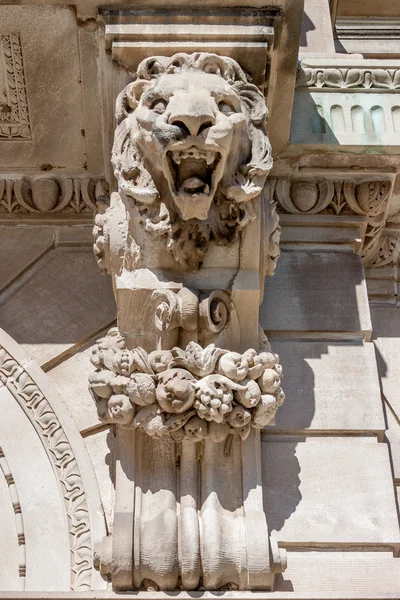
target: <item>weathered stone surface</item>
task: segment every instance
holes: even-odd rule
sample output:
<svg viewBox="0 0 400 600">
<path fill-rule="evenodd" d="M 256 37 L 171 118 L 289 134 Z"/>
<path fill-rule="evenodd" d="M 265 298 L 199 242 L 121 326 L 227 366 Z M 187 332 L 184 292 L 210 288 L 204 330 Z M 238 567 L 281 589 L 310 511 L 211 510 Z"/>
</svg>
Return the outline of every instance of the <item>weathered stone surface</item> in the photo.
<svg viewBox="0 0 400 600">
<path fill-rule="evenodd" d="M 107 428 L 100 431 L 96 431 L 86 436 L 84 440 L 87 449 L 94 469 L 99 490 L 104 513 L 108 529 L 111 531 L 112 527 L 112 514 L 114 494 L 114 476 L 112 466 L 112 454 L 114 447 L 114 433 L 111 428 Z"/>
<path fill-rule="evenodd" d="M 353 342 L 308 342 L 271 339 L 274 350 L 279 355 L 284 374 L 283 383 L 286 399 L 276 416 L 276 428 L 287 430 L 348 431 L 368 431 L 383 434 L 385 427 L 374 347 L 371 343 Z M 266 427 L 263 435 L 273 431 Z"/>
<path fill-rule="evenodd" d="M 328 2 L 320 3 L 319 0 L 305 0 L 302 27 L 302 31 L 300 41 L 300 53 L 307 56 L 307 52 L 330 53 L 335 53 L 331 20 Z"/>
<path fill-rule="evenodd" d="M 264 298 L 260 313 L 260 321 L 263 328 L 268 331 L 283 333 L 294 332 L 313 334 L 349 334 L 362 335 L 368 340 L 371 329 L 367 294 L 361 258 L 350 252 L 339 252 L 303 251 L 299 249 L 295 251 L 282 251 L 275 276 L 266 280 Z"/>
<path fill-rule="evenodd" d="M 0 16 L 3 32 L 13 32 L 18 29 L 23 60 L 22 76 L 25 80 L 27 103 L 29 107 L 29 123 L 31 138 L 22 143 L 20 139 L 8 139 L 1 144 L 0 153 L 0 163 L 8 169 L 35 168 L 40 170 L 42 166 L 58 169 L 73 168 L 84 169 L 86 160 L 85 149 L 85 139 L 80 131 L 85 128 L 82 104 L 81 73 L 76 19 L 73 9 L 65 7 L 25 6 L 0 6 Z"/>
<path fill-rule="evenodd" d="M 385 404 L 385 413 L 387 425 L 386 435 L 386 439 L 389 444 L 391 461 L 393 470 L 393 476 L 397 483 L 400 483 L 400 424 L 398 420 L 388 404 Z"/>
<path fill-rule="evenodd" d="M 398 418 L 400 417 L 400 390 L 399 386 L 400 376 L 400 310 L 398 306 L 388 307 L 383 307 L 371 306 L 371 316 L 373 328 L 373 342 L 376 348 L 377 364 L 383 392 L 385 396 Z"/>
<path fill-rule="evenodd" d="M 18 538 L 19 552 L 18 566 L 20 589 L 39 591 L 105 589 L 105 583 L 93 567 L 92 560 L 94 546 L 102 539 L 105 529 L 98 488 L 91 462 L 83 441 L 66 407 L 43 371 L 29 357 L 10 336 L 0 329 L 0 392 L 3 417 L 0 421 L 0 437 L 2 444 L 0 455 L 0 468 L 6 478 L 15 515 L 15 534 Z"/>
<path fill-rule="evenodd" d="M 2 542 L 0 545 L 0 567 L 2 574 L 0 582 L 0 591 L 21 589 L 21 579 L 19 576 L 19 564 L 21 564 L 19 548 L 16 517 L 14 508 L 12 502 L 16 500 L 11 496 L 10 491 L 11 487 L 7 481 L 6 477 L 12 470 L 6 470 L 4 463 L 5 454 L 2 447 L 1 453 L 4 455 L 0 461 L 0 500 L 1 512 L 0 523 Z M 1 444 L 4 446 L 4 439 Z"/>
<path fill-rule="evenodd" d="M 342 545 L 399 545 L 400 534 L 387 446 L 376 442 L 373 438 L 360 437 L 342 438 L 336 437 L 312 438 L 296 441 L 269 441 L 264 437 L 262 446 L 263 466 L 263 480 L 269 483 L 264 489 L 264 505 L 273 538 L 285 544 L 300 546 L 319 544 L 335 547 Z"/>
<path fill-rule="evenodd" d="M 88 336 L 92 335 L 112 322 L 115 317 L 115 306 L 109 279 L 102 277 L 95 267 L 90 249 L 78 249 L 58 248 L 48 255 L 27 275 L 23 285 L 4 301 L 2 308 L 2 325 L 9 335 L 13 337 L 42 365 Z"/>
<path fill-rule="evenodd" d="M 341 551 L 336 550 L 331 552 L 323 551 L 292 551 L 288 550 L 288 568 L 284 575 L 277 575 L 275 592 L 293 592 L 309 594 L 311 589 L 314 594 L 320 593 L 322 598 L 326 593 L 337 594 L 348 594 L 353 598 L 362 594 L 364 598 L 373 595 L 381 595 L 383 590 L 386 595 L 397 595 L 400 585 L 400 567 L 398 558 L 394 558 L 392 552 L 363 552 Z"/>
<path fill-rule="evenodd" d="M 60 392 L 66 405 L 69 409 L 79 430 L 82 432 L 101 426 L 94 403 L 88 388 L 88 378 L 92 370 L 90 359 L 92 352 L 92 345 L 85 350 L 77 352 L 48 371 L 48 376 L 56 386 Z"/>
<path fill-rule="evenodd" d="M 42 228 L 33 228 L 28 231 L 24 228 L 11 227 L 13 228 L 0 227 L 1 245 L 1 254 L 4 259 L 0 260 L 0 291 L 14 280 L 47 250 L 53 245 L 54 233 L 52 229 Z M 7 261 L 4 257 L 8 257 Z"/>
<path fill-rule="evenodd" d="M 58 483 L 51 464 L 38 436 L 21 408 L 6 388 L 2 387 L 0 391 L 2 414 L 0 421 L 0 434 L 3 450 L 12 469 L 12 473 L 18 492 L 23 518 L 23 532 L 26 543 L 26 590 L 41 591 L 69 590 L 69 554 L 68 532 L 65 526 L 65 515 L 63 503 L 58 487 Z M 4 546 L 8 545 L 8 539 L 4 539 Z M 9 546 L 13 547 L 13 539 Z M 18 437 L 14 434 L 18 430 Z M 18 564 L 13 566 L 18 569 Z"/>
</svg>

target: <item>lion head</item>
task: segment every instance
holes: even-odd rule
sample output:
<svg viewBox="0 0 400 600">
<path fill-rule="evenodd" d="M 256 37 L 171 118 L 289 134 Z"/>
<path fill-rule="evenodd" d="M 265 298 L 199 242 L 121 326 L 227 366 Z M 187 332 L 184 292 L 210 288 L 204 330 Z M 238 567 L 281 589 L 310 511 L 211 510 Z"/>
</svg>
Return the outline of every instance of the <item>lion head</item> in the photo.
<svg viewBox="0 0 400 600">
<path fill-rule="evenodd" d="M 146 229 L 157 235 L 168 236 L 167 246 L 178 262 L 185 266 L 197 267 L 211 240 L 217 243 L 229 243 L 244 225 L 255 216 L 251 202 L 262 190 L 267 175 L 272 166 L 271 149 L 265 129 L 267 114 L 264 96 L 256 86 L 250 83 L 242 69 L 233 59 L 206 53 L 180 54 L 169 57 L 154 57 L 144 60 L 138 67 L 135 80 L 127 85 L 117 99 L 117 123 L 112 158 L 120 194 L 134 199 L 145 222 Z"/>
</svg>

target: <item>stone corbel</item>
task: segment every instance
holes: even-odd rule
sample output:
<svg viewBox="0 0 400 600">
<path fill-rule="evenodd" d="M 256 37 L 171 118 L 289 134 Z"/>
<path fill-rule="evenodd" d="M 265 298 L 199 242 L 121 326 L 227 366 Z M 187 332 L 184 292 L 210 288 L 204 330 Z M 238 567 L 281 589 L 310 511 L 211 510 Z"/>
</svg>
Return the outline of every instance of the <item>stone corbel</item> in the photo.
<svg viewBox="0 0 400 600">
<path fill-rule="evenodd" d="M 242 15 L 246 29 L 224 10 L 225 29 L 219 15 L 209 17 L 208 28 L 179 16 L 179 25 L 159 25 L 149 13 L 138 13 L 134 25 L 131 14 L 118 12 L 118 22 L 112 22 L 112 11 L 104 13 L 107 40 L 115 58 L 134 71 L 134 77 L 118 95 L 112 161 L 118 189 L 95 217 L 95 253 L 101 268 L 112 276 L 119 324 L 97 343 L 92 359 L 96 370 L 90 375 L 90 388 L 101 420 L 116 427 L 115 468 L 115 503 L 113 529 L 98 551 L 96 563 L 102 574 L 111 578 L 114 590 L 273 590 L 275 574 L 286 569 L 285 551 L 271 541 L 263 505 L 260 429 L 274 424 L 274 414 L 284 400 L 279 359 L 259 330 L 258 317 L 265 274 L 272 274 L 279 254 L 279 222 L 275 203 L 264 187 L 273 160 L 266 128 L 268 112 L 263 91 L 267 84 L 264 70 L 273 33 L 274 10 L 265 24 L 263 13 L 249 11 Z"/>
</svg>

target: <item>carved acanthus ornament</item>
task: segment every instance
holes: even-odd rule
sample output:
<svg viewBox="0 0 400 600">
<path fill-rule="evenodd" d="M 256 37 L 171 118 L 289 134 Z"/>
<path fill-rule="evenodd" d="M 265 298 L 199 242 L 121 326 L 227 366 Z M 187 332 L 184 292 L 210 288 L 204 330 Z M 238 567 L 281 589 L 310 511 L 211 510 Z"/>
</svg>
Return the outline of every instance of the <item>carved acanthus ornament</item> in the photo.
<svg viewBox="0 0 400 600">
<path fill-rule="evenodd" d="M 97 558 L 101 573 L 110 576 L 115 590 L 144 589 L 273 589 L 274 574 L 285 569 L 285 554 L 270 539 L 262 502 L 260 429 L 274 423 L 274 415 L 284 399 L 281 382 L 282 369 L 257 322 L 265 274 L 273 274 L 278 255 L 280 230 L 275 201 L 264 182 L 272 165 L 271 149 L 266 132 L 267 111 L 264 96 L 232 58 L 198 52 L 148 58 L 139 64 L 135 79 L 117 96 L 116 127 L 112 156 L 118 190 L 99 206 L 94 225 L 94 252 L 100 268 L 111 275 L 117 304 L 118 326 L 97 342 L 91 360 L 96 368 L 88 382 L 102 422 L 116 425 L 116 503 L 112 536 L 105 539 Z M 238 507 L 243 517 L 237 520 L 236 509 L 224 507 Z"/>
<path fill-rule="evenodd" d="M 388 230 L 383 233 L 375 250 L 373 258 L 369 266 L 373 268 L 377 268 L 392 264 L 395 265 L 400 265 L 400 232 L 396 232 Z"/>
</svg>

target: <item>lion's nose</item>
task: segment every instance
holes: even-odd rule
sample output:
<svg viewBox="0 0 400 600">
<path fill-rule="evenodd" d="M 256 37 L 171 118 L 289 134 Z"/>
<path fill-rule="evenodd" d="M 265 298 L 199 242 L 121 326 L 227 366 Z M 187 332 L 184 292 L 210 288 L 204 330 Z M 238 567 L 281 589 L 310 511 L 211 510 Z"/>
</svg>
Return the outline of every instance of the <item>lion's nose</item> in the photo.
<svg viewBox="0 0 400 600">
<path fill-rule="evenodd" d="M 174 125 L 178 127 L 185 133 L 192 136 L 196 136 L 214 125 L 215 125 L 215 116 L 211 113 L 209 114 L 196 115 L 178 114 L 171 114 L 168 120 L 169 124 Z"/>
</svg>

